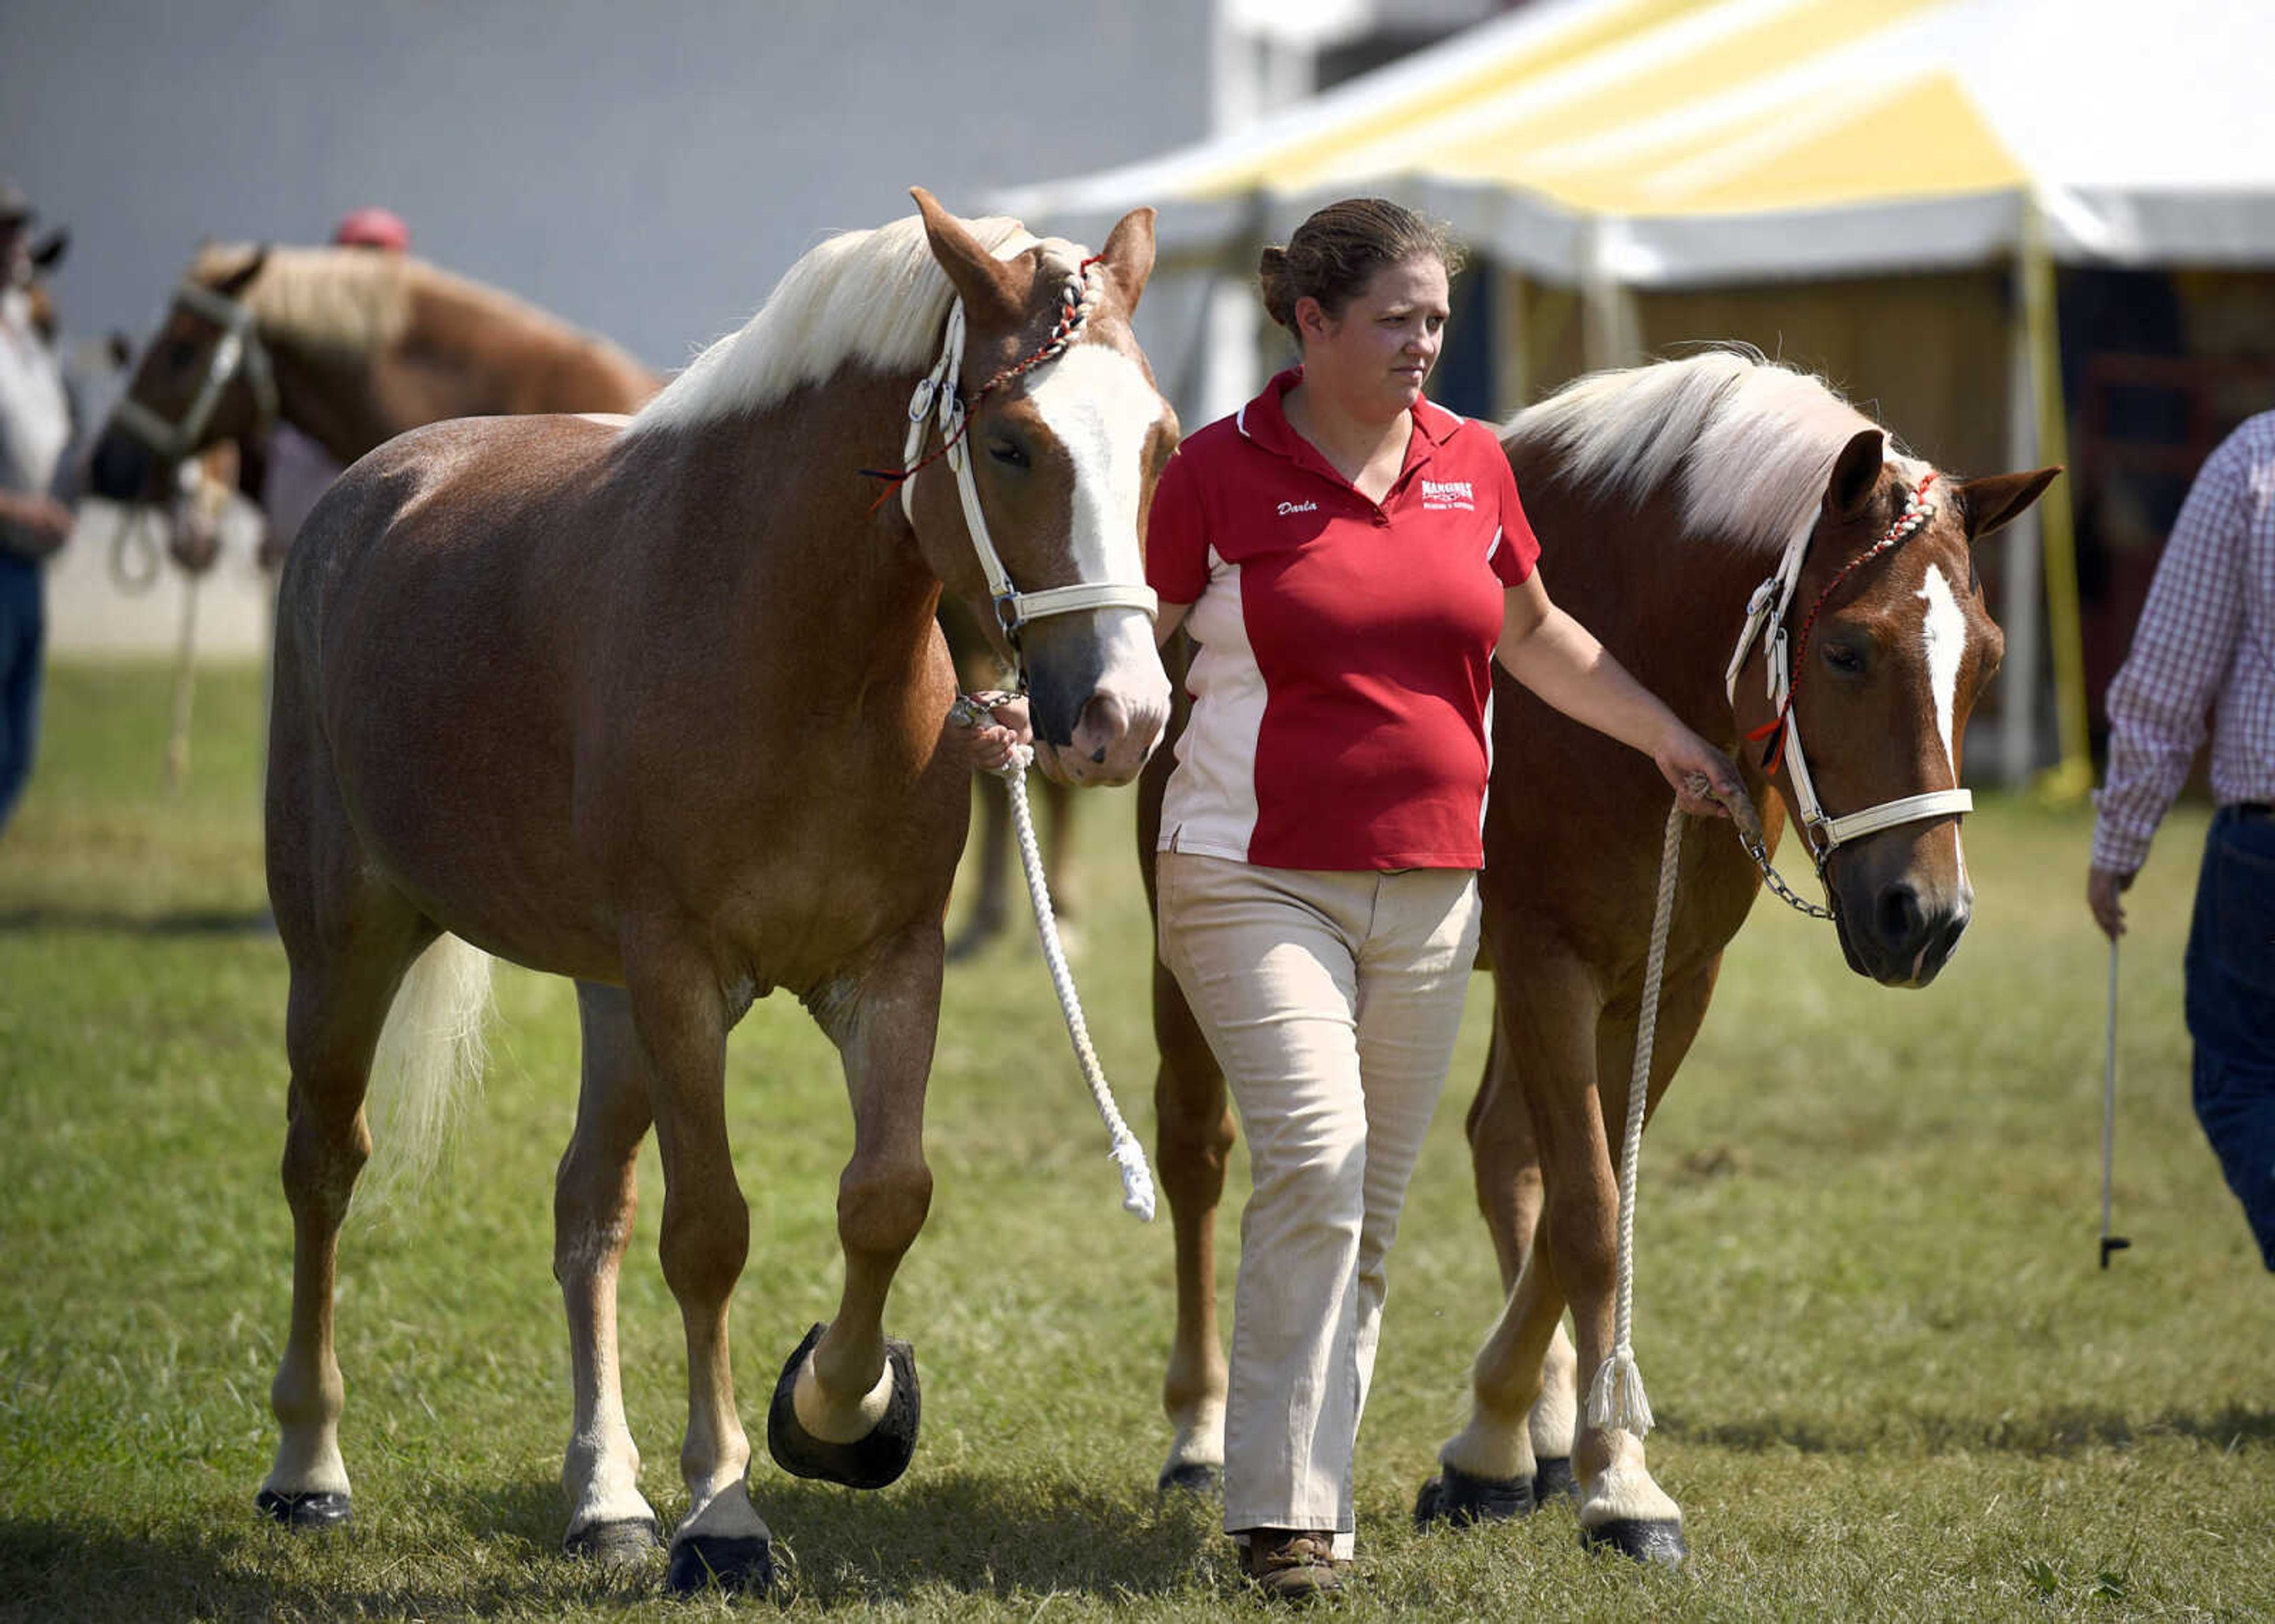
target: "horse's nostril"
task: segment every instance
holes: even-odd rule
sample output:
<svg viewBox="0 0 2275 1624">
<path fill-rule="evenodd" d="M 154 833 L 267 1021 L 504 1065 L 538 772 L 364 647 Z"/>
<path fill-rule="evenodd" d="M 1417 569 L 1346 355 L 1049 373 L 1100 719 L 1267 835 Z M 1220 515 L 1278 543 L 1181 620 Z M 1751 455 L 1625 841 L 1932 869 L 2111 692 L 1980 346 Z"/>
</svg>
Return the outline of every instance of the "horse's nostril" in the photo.
<svg viewBox="0 0 2275 1624">
<path fill-rule="evenodd" d="M 1107 758 L 1107 749 L 1101 745 L 1092 753 L 1091 759 L 1097 764 L 1103 765 Z"/>
<path fill-rule="evenodd" d="M 1923 928 L 1924 921 L 1916 891 L 1908 884 L 1895 884 L 1882 891 L 1877 908 L 1877 924 L 1883 941 L 1893 947 L 1908 947 L 1916 940 Z"/>
</svg>

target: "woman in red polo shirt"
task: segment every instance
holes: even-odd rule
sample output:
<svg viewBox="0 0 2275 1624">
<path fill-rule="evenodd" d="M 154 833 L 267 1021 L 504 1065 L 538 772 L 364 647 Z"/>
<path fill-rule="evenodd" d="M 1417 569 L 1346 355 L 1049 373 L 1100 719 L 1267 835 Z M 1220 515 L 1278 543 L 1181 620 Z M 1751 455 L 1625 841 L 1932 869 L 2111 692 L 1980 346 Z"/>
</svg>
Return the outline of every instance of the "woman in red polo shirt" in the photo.
<svg viewBox="0 0 2275 1624">
<path fill-rule="evenodd" d="M 1266 307 L 1297 340 L 1303 359 L 1238 412 L 1189 435 L 1158 486 L 1148 527 L 1148 578 L 1160 596 L 1160 637 L 1183 624 L 1197 645 L 1187 683 L 1195 702 L 1166 794 L 1158 862 L 1160 944 L 1224 1069 L 1249 1144 L 1254 1189 L 1243 1219 L 1226 1424 L 1225 1528 L 1243 1539 L 1247 1572 L 1269 1592 L 1296 1600 L 1340 1584 L 1332 1560 L 1350 1552 L 1352 1454 L 1376 1347 L 1387 1253 L 1408 1182 L 1448 1069 L 1475 949 L 1493 660 L 1562 711 L 1652 755 L 1689 813 L 1720 811 L 1684 787 L 1692 774 L 1734 795 L 1736 772 L 1552 604 L 1533 569 L 1538 550 L 1493 430 L 1428 402 L 1422 390 L 1441 345 L 1455 251 L 1434 226 L 1396 203 L 1354 199 L 1317 212 L 1259 267 Z"/>
</svg>

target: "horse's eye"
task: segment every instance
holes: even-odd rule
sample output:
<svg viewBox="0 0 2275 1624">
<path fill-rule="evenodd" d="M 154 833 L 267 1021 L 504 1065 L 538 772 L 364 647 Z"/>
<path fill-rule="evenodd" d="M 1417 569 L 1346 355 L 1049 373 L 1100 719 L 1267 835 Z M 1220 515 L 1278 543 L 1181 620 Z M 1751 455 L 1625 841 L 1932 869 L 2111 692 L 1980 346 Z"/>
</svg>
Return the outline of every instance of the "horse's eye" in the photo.
<svg viewBox="0 0 2275 1624">
<path fill-rule="evenodd" d="M 1829 668 L 1837 672 L 1850 675 L 1861 675 L 1865 668 L 1865 659 L 1861 650 L 1851 645 L 1829 641 L 1824 646 L 1823 658 Z"/>
<path fill-rule="evenodd" d="M 988 455 L 996 462 L 1009 467 L 1024 469 L 1029 466 L 1029 458 L 1024 450 L 1016 443 L 1009 441 L 992 441 L 987 447 Z"/>
</svg>

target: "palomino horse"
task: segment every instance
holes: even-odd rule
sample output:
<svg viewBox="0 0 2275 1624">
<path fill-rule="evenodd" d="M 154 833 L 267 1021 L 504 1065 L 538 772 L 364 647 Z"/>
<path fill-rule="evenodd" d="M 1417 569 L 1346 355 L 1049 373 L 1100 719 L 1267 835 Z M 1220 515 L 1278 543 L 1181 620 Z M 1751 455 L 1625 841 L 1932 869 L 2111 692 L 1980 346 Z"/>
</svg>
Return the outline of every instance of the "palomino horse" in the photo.
<svg viewBox="0 0 2275 1624">
<path fill-rule="evenodd" d="M 618 348 L 508 295 L 404 255 L 361 248 L 279 248 L 209 245 L 196 256 L 94 453 L 89 480 L 94 494 L 123 502 L 166 499 L 176 465 L 220 440 L 238 440 L 257 457 L 275 420 L 289 421 L 344 466 L 397 434 L 438 420 L 465 416 L 572 412 L 631 412 L 655 393 L 661 381 Z"/>
<path fill-rule="evenodd" d="M 1851 967 L 1888 986 L 1925 986 L 1954 951 L 1971 907 L 1957 823 L 1960 739 L 1972 703 L 1999 661 L 2002 636 L 1984 608 L 1970 547 L 2034 502 L 2056 471 L 1954 481 L 1916 461 L 1814 378 L 1719 350 L 1578 381 L 1513 420 L 1503 441 L 1544 549 L 1540 568 L 1553 595 L 1696 730 L 1734 746 L 1773 717 L 1763 662 L 1791 638 L 1795 701 L 1781 754 L 1767 774 L 1759 751 L 1741 759 L 1750 796 L 1766 809 L 1772 846 L 1784 818 L 1769 789 L 1804 822 Z M 1495 977 L 1496 1021 L 1490 1061 L 1468 1120 L 1478 1198 L 1498 1254 L 1508 1303 L 1474 1367 L 1472 1413 L 1421 1495 L 1417 1517 L 1466 1522 L 1528 1512 L 1539 1493 L 1577 1487 L 1583 1537 L 1647 1560 L 1681 1559 L 1681 1511 L 1649 1477 L 1637 1436 L 1577 1424 L 1575 1377 L 1598 1369 L 1614 1346 L 1617 1192 L 1610 1147 L 1624 1122 L 1667 803 L 1666 786 L 1645 758 L 1563 717 L 1496 672 L 1493 781 L 1485 835 L 1483 944 Z M 1226 1371 L 1215 1325 L 1213 1222 L 1235 1129 L 1221 1076 L 1169 973 L 1155 966 L 1159 1165 L 1177 1235 L 1177 1326 L 1164 1394 L 1175 1433 L 1163 1486 L 1206 1486 L 1221 1469 Z M 1649 1087 L 1657 1101 L 1699 1030 L 1724 949 L 1756 899 L 1763 876 L 1727 830 L 1704 825 L 1684 845 Z M 1140 838 L 1148 869 L 1169 752 L 1146 774 Z M 1568 1303 L 1578 1348 L 1560 1327 Z"/>
<path fill-rule="evenodd" d="M 268 797 L 269 894 L 291 966 L 286 1185 L 297 1240 L 290 1335 L 271 1395 L 283 1435 L 260 1504 L 289 1523 L 336 1522 L 349 1505 L 331 1320 L 337 1235 L 370 1141 L 362 1107 L 389 1004 L 435 1010 L 418 1078 L 440 1076 L 496 956 L 577 979 L 585 1048 L 577 1123 L 557 1175 L 556 1269 L 567 1305 L 576 1410 L 564 1469 L 570 1549 L 616 1554 L 657 1543 L 619 1388 L 615 1281 L 630 1233 L 637 1147 L 654 1124 L 667 1179 L 660 1254 L 687 1337 L 689 1413 L 680 1460 L 690 1503 L 671 1545 L 671 1582 L 763 1590 L 771 1581 L 770 1533 L 751 1500 L 728 1350 L 728 1299 L 746 1258 L 749 1216 L 730 1162 L 722 1091 L 726 1035 L 758 996 L 788 988 L 840 1047 L 856 1131 L 836 1200 L 845 1276 L 839 1311 L 790 1355 L 767 1416 L 770 1450 L 790 1471 L 866 1488 L 896 1479 L 915 1448 L 919 1398 L 912 1352 L 881 1328 L 888 1287 L 930 1205 L 920 1127 L 942 981 L 944 907 L 969 813 L 969 756 L 942 743 L 956 684 L 933 616 L 943 588 L 989 608 L 1024 661 L 1045 770 L 1082 783 L 1128 782 L 1149 753 L 1168 706 L 1140 568 L 1140 527 L 1176 429 L 1128 326 L 1153 260 L 1151 210 L 1126 216 L 1096 257 L 998 220 L 966 226 L 918 192 L 923 215 L 825 242 L 797 263 L 749 326 L 711 349 L 631 422 L 567 415 L 454 420 L 399 437 L 351 468 L 314 510 L 283 578 Z M 865 471 L 917 464 L 935 403 L 954 459 L 878 501 Z"/>
</svg>

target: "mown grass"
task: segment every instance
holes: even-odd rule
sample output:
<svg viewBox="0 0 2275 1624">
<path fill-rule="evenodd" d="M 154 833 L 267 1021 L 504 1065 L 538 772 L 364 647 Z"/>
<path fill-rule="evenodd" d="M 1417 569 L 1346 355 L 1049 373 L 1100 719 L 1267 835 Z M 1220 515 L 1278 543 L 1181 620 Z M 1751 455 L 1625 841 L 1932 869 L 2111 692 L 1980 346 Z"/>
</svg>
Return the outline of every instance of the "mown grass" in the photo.
<svg viewBox="0 0 2275 1624">
<path fill-rule="evenodd" d="M 1485 1532 L 1416 1534 L 1407 1507 L 1462 1406 L 1467 1363 L 1496 1306 L 1493 1265 L 1471 1205 L 1458 1109 L 1482 1054 L 1483 987 L 1405 1220 L 1359 1472 L 1363 1565 L 1348 1616 L 1787 1619 L 2255 1618 L 2275 1610 L 2275 1295 L 2188 1113 L 2178 965 L 2201 816 L 2178 817 L 2134 897 L 2125 978 L 2118 1220 L 2135 1250 L 2095 1269 L 2105 953 L 2081 903 L 2087 817 L 1988 798 L 1969 827 L 1979 911 L 1965 952 L 1931 990 L 1896 994 L 1850 977 L 1822 928 L 1765 906 L 1734 949 L 1715 1014 L 1646 1146 L 1639 1218 L 1638 1348 L 1660 1421 L 1651 1458 L 1686 1510 L 1694 1561 L 1678 1575 L 1585 1556 L 1567 1509 Z M 564 984 L 505 971 L 491 1074 L 449 1170 L 416 1204 L 355 1222 L 346 1243 L 339 1315 L 359 1526 L 339 1538 L 297 1540 L 261 1525 L 249 1505 L 274 1441 L 265 1397 L 284 1323 L 290 1237 L 276 1173 L 282 1129 L 282 953 L 259 925 L 257 679 L 244 671 L 204 679 L 193 782 L 178 801 L 159 791 L 167 684 L 154 669 L 66 667 L 54 673 L 41 774 L 0 858 L 0 1615 L 25 1619 L 702 1618 L 735 1605 L 664 1598 L 658 1569 L 598 1572 L 557 1556 L 569 1387 L 548 1235 L 551 1169 L 571 1122 L 575 1018 Z M 1155 1398 L 1169 1320 L 1168 1235 L 1128 1220 L 1029 937 L 951 972 L 927 1125 L 937 1201 L 895 1295 L 892 1325 L 918 1345 L 927 1404 L 923 1448 L 901 1484 L 869 1497 L 788 1479 L 760 1455 L 752 1481 L 791 1573 L 790 1613 L 999 1619 L 1253 1617 L 1209 1507 L 1153 1500 L 1165 1431 Z M 850 1140 L 835 1056 L 794 1004 L 757 1007 L 731 1046 L 729 1108 L 754 1240 L 735 1317 L 743 1408 L 755 1440 L 778 1362 L 835 1299 L 834 1182 Z M 1145 924 L 1129 854 L 1128 797 L 1086 805 L 1088 1017 L 1130 1114 L 1150 1138 Z M 676 1313 L 653 1261 L 661 1181 L 651 1150 L 623 1306 L 628 1405 L 658 1509 L 674 1516 L 684 1379 Z"/>
</svg>

